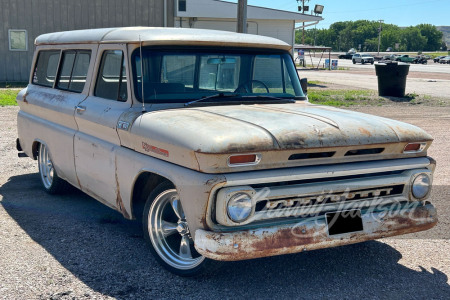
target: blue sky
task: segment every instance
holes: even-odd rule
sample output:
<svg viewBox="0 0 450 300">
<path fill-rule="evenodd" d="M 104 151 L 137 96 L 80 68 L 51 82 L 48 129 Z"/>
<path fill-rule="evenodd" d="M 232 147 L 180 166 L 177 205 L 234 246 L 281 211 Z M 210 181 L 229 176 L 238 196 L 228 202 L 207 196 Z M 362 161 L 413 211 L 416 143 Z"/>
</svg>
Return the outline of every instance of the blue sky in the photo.
<svg viewBox="0 0 450 300">
<path fill-rule="evenodd" d="M 450 26 L 450 0 L 374 0 L 370 1 L 360 0 L 312 0 L 308 2 L 311 9 L 316 4 L 324 5 L 324 12 L 323 16 L 325 20 L 318 24 L 316 28 L 328 28 L 332 23 L 340 21 L 352 21 L 361 19 L 374 20 L 382 19 L 387 23 L 394 24 L 400 26 L 413 26 L 418 24 L 425 23 L 436 25 Z M 297 4 L 296 0 L 248 0 L 248 4 L 284 10 L 297 11 Z"/>
</svg>

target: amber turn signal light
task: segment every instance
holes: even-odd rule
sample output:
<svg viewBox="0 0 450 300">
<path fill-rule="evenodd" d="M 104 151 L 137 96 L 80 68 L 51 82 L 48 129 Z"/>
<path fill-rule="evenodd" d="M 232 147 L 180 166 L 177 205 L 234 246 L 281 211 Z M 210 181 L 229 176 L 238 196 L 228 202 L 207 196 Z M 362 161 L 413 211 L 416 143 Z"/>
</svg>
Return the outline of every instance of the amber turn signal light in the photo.
<svg viewBox="0 0 450 300">
<path fill-rule="evenodd" d="M 232 166 L 235 165 L 251 165 L 258 164 L 260 160 L 260 155 L 258 154 L 246 154 L 242 155 L 234 155 L 229 157 L 228 161 L 228 165 Z"/>
<path fill-rule="evenodd" d="M 403 152 L 420 152 L 424 150 L 427 144 L 428 143 L 410 143 L 406 145 Z"/>
</svg>

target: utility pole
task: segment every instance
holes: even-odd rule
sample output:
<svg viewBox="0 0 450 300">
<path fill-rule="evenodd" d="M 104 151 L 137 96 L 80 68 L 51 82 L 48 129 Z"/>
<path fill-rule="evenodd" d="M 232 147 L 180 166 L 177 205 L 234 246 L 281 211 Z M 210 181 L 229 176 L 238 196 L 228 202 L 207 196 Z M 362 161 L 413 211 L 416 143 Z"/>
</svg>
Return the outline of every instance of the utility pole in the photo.
<svg viewBox="0 0 450 300">
<path fill-rule="evenodd" d="M 381 38 L 382 24 L 384 20 L 377 20 L 381 23 L 380 24 L 378 31 L 379 32 L 378 43 L 378 54 L 376 55 L 380 56 L 379 55 L 380 50 Z"/>
<path fill-rule="evenodd" d="M 303 22 L 302 25 L 303 25 L 302 30 L 302 44 L 305 45 L 305 22 Z M 304 15 L 304 4 L 305 0 L 302 0 L 302 9 Z"/>
<path fill-rule="evenodd" d="M 247 33 L 247 0 L 238 0 L 238 4 L 237 23 L 237 32 L 240 33 Z"/>
</svg>

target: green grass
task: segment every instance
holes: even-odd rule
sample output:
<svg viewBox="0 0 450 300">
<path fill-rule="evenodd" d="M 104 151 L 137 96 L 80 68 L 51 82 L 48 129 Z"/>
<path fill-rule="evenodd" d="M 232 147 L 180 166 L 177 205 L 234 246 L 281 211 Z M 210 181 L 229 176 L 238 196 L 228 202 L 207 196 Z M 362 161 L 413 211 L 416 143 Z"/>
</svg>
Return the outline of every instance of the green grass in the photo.
<svg viewBox="0 0 450 300">
<path fill-rule="evenodd" d="M 312 80 L 307 82 L 309 83 L 307 84 L 316 85 L 324 84 L 326 82 Z"/>
<path fill-rule="evenodd" d="M 20 91 L 16 89 L 1 89 L 0 92 L 0 106 L 17 106 L 16 97 L 18 93 Z"/>
<path fill-rule="evenodd" d="M 312 89 L 308 91 L 308 98 L 311 103 L 333 106 L 344 106 L 346 107 L 356 105 L 364 105 L 368 104 L 373 101 L 375 96 L 376 96 L 376 92 L 367 90 L 316 90 Z"/>
</svg>

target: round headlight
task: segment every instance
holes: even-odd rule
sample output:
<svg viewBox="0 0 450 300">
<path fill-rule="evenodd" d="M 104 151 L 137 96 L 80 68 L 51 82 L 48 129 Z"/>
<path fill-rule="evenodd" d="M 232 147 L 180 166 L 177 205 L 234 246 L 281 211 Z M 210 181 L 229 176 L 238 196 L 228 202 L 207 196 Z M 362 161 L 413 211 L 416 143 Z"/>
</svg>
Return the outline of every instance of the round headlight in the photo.
<svg viewBox="0 0 450 300">
<path fill-rule="evenodd" d="M 245 193 L 237 193 L 231 197 L 228 202 L 227 207 L 228 215 L 232 221 L 239 223 L 244 221 L 249 218 L 252 212 L 253 207 L 252 206 L 252 200 L 251 196 Z"/>
<path fill-rule="evenodd" d="M 430 185 L 431 181 L 429 176 L 426 174 L 419 174 L 414 180 L 412 186 L 412 195 L 417 199 L 421 199 L 425 197 L 429 193 L 430 189 Z"/>
</svg>

